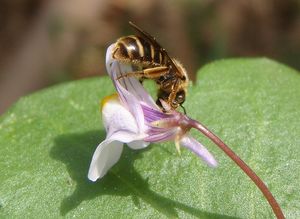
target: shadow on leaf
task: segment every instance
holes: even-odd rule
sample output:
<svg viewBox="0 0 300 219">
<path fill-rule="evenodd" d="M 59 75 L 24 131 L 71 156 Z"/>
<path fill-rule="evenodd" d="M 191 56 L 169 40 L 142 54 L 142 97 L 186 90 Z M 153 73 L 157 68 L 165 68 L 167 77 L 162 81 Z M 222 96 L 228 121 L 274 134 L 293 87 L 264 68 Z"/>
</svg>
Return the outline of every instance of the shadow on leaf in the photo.
<svg viewBox="0 0 300 219">
<path fill-rule="evenodd" d="M 51 156 L 55 159 L 63 162 L 67 167 L 71 179 L 69 183 L 76 182 L 76 188 L 72 195 L 68 196 L 62 201 L 60 210 L 62 215 L 66 215 L 70 211 L 76 208 L 83 200 L 90 200 L 102 195 L 121 196 L 130 196 L 133 202 L 138 209 L 140 208 L 140 201 L 144 202 L 161 213 L 168 217 L 179 217 L 176 208 L 196 217 L 215 219 L 220 218 L 235 218 L 229 216 L 210 213 L 192 207 L 187 204 L 178 202 L 162 196 L 149 189 L 149 185 L 147 179 L 143 179 L 141 175 L 134 169 L 134 161 L 142 158 L 143 154 L 141 150 L 132 150 L 125 146 L 121 158 L 117 164 L 109 171 L 105 177 L 95 183 L 91 182 L 87 179 L 87 174 L 90 162 L 94 151 L 96 147 L 105 137 L 105 132 L 101 130 L 97 130 L 79 134 L 61 135 L 55 139 L 55 145 L 51 151 Z M 143 150 L 150 150 L 150 146 L 149 148 Z M 66 188 L 68 185 L 66 181 Z"/>
</svg>

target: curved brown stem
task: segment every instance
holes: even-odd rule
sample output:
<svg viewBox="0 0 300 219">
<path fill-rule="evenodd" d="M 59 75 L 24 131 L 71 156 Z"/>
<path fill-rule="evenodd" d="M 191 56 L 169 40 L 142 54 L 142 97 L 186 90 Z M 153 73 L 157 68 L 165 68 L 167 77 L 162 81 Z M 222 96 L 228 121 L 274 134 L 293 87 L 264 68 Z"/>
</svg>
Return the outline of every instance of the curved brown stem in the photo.
<svg viewBox="0 0 300 219">
<path fill-rule="evenodd" d="M 190 125 L 201 132 L 206 136 L 212 141 L 222 150 L 240 167 L 251 179 L 257 186 L 261 191 L 269 203 L 274 213 L 278 219 L 283 219 L 285 218 L 281 209 L 279 205 L 272 194 L 264 183 L 248 165 L 237 155 L 223 142 L 213 133 L 209 130 L 203 125 L 197 121 L 192 119 L 190 119 Z"/>
</svg>

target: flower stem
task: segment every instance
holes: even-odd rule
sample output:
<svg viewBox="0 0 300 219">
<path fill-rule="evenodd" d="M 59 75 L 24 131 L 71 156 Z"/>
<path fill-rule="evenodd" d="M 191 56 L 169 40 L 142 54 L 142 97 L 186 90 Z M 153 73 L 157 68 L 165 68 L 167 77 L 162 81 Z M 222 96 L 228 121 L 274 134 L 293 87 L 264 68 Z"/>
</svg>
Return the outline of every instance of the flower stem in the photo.
<svg viewBox="0 0 300 219">
<path fill-rule="evenodd" d="M 246 173 L 257 186 L 261 191 L 269 203 L 274 213 L 278 219 L 283 219 L 285 218 L 281 209 L 278 203 L 268 188 L 265 184 L 248 165 L 237 155 L 219 138 L 213 133 L 209 130 L 203 125 L 197 121 L 192 119 L 190 119 L 190 125 L 201 132 L 217 145 L 224 152 Z"/>
</svg>

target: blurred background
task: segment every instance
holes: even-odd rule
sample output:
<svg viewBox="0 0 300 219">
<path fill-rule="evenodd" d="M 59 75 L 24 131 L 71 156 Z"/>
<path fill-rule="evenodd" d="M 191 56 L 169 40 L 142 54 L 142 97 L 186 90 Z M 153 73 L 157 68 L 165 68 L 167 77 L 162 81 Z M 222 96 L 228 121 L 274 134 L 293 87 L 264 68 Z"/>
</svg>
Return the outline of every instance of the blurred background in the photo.
<svg viewBox="0 0 300 219">
<path fill-rule="evenodd" d="M 105 74 L 105 51 L 107 47 L 121 36 L 134 33 L 128 24 L 129 19 L 134 22 L 157 38 L 160 43 L 164 46 L 172 57 L 177 57 L 184 65 L 193 79 L 198 68 L 211 61 L 231 57 L 256 57 L 260 56 L 269 57 L 299 70 L 300 66 L 300 0 L 191 0 L 187 1 L 183 0 L 151 0 L 145 1 L 135 0 L 0 0 L 0 114 L 20 97 L 39 89 L 66 81 Z"/>
</svg>

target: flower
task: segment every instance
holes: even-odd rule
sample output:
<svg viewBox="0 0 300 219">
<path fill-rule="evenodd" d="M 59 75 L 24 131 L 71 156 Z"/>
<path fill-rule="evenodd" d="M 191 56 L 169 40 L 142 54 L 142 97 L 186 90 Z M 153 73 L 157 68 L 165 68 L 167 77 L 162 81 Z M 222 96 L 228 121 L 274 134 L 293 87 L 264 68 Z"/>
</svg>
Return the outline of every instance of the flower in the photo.
<svg viewBox="0 0 300 219">
<path fill-rule="evenodd" d="M 276 217 L 281 219 L 285 218 L 283 213 L 278 203 L 270 191 L 264 183 L 246 163 L 237 155 L 217 136 L 199 122 L 190 118 L 185 115 L 173 110 L 163 101 L 160 102 L 167 111 L 167 113 L 162 112 L 156 105 L 151 97 L 145 90 L 138 80 L 132 77 L 120 77 L 122 74 L 133 71 L 133 67 L 129 64 L 124 63 L 120 63 L 112 58 L 112 50 L 114 44 L 108 48 L 106 58 L 106 66 L 109 74 L 114 84 L 118 94 L 107 97 L 102 101 L 102 113 L 104 125 L 107 133 L 106 139 L 99 144 L 93 156 L 90 166 L 88 176 L 90 180 L 95 181 L 104 176 L 107 172 L 119 159 L 121 155 L 124 142 L 132 149 L 139 149 L 147 147 L 152 142 L 159 142 L 171 140 L 175 141 L 176 148 L 179 150 L 180 145 L 184 146 L 192 151 L 200 157 L 209 165 L 213 167 L 217 166 L 217 162 L 205 147 L 193 138 L 188 133 L 191 128 L 195 128 L 211 140 L 230 158 L 243 170 L 261 191 L 269 203 Z"/>
<path fill-rule="evenodd" d="M 90 166 L 88 176 L 90 180 L 95 181 L 104 176 L 107 172 L 119 159 L 121 155 L 124 142 L 132 149 L 141 149 L 146 147 L 153 142 L 160 142 L 174 140 L 177 150 L 180 151 L 180 145 L 189 149 L 204 160 L 207 164 L 213 167 L 217 166 L 216 160 L 204 146 L 189 135 L 189 131 L 194 123 L 194 121 L 185 115 L 170 108 L 165 102 L 161 100 L 162 104 L 167 111 L 166 113 L 162 112 L 160 108 L 155 103 L 151 96 L 146 91 L 136 78 L 132 77 L 123 77 L 116 79 L 124 73 L 133 71 L 132 66 L 124 63 L 120 63 L 112 58 L 111 53 L 114 44 L 108 48 L 106 58 L 106 64 L 107 70 L 113 82 L 118 94 L 107 97 L 102 101 L 102 116 L 107 135 L 105 140 L 99 144 L 93 156 Z"/>
</svg>

